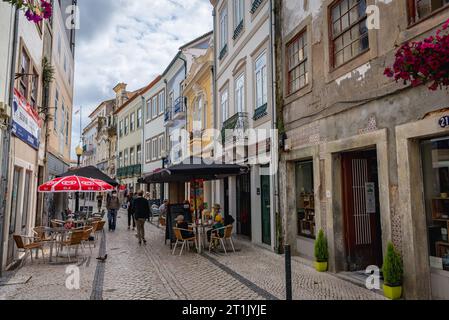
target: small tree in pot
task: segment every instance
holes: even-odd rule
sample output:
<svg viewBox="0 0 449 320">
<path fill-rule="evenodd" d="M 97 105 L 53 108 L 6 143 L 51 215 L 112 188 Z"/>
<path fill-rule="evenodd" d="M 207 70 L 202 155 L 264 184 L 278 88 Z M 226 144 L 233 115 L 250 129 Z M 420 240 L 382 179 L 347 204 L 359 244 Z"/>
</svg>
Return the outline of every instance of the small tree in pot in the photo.
<svg viewBox="0 0 449 320">
<path fill-rule="evenodd" d="M 323 230 L 320 230 L 317 238 L 315 244 L 315 259 L 316 257 L 315 267 L 318 272 L 324 272 L 328 270 L 328 260 L 329 256 L 328 251 L 328 243 Z"/>
<path fill-rule="evenodd" d="M 401 256 L 397 251 L 391 241 L 388 245 L 387 252 L 384 261 L 383 269 L 384 281 L 384 293 L 387 298 L 394 300 L 400 299 L 402 296 L 403 266 L 403 262 Z"/>
</svg>

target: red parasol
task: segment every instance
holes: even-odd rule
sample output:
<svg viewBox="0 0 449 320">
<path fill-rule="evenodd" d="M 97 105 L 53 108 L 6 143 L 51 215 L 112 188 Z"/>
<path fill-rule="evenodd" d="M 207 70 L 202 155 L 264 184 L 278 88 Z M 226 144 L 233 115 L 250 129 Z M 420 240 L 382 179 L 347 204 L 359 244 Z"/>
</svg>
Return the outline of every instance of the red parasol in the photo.
<svg viewBox="0 0 449 320">
<path fill-rule="evenodd" d="M 114 187 L 107 183 L 101 180 L 87 178 L 83 177 L 75 176 L 69 176 L 67 177 L 57 178 L 50 181 L 38 187 L 38 192 L 45 193 L 57 193 L 80 192 L 84 192 L 88 193 L 113 191 Z"/>
</svg>

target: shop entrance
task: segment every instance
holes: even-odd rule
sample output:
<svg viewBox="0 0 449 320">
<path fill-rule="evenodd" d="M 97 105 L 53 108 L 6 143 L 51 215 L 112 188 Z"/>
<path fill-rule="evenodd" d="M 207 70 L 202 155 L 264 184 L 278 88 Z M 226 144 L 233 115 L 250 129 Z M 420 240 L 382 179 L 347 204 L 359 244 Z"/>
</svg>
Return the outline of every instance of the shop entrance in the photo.
<svg viewBox="0 0 449 320">
<path fill-rule="evenodd" d="M 271 206 L 270 195 L 271 197 L 270 188 L 270 176 L 266 175 L 261 175 L 261 200 L 262 222 L 262 242 L 267 245 L 271 245 L 271 216 L 270 214 L 271 210 Z"/>
<path fill-rule="evenodd" d="M 377 155 L 376 150 L 371 150 L 367 151 L 355 152 L 342 154 L 342 188 L 345 242 L 348 267 L 349 271 L 357 271 L 364 270 L 371 265 L 382 266 L 382 241 L 379 196 L 378 178 Z"/>
<path fill-rule="evenodd" d="M 237 199 L 237 230 L 238 234 L 246 236 L 251 238 L 251 193 L 250 178 L 250 174 L 238 176 L 236 183 L 237 191 L 236 189 Z"/>
</svg>

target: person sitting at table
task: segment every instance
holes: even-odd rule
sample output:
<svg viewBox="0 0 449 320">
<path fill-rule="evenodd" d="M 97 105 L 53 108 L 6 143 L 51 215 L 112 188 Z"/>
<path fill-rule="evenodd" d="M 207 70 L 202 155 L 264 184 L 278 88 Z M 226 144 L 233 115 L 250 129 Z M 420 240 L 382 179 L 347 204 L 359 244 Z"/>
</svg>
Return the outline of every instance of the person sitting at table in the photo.
<svg viewBox="0 0 449 320">
<path fill-rule="evenodd" d="M 182 231 L 181 229 L 181 234 L 184 239 L 186 239 L 194 237 L 194 233 L 190 231 L 186 231 L 190 229 L 189 228 L 188 222 L 186 222 L 184 216 L 182 215 L 180 215 L 175 219 L 176 223 L 176 228 L 183 229 Z"/>
<path fill-rule="evenodd" d="M 224 237 L 224 229 L 223 219 L 221 215 L 216 215 L 214 225 L 213 225 L 211 230 L 207 231 L 207 235 L 208 241 L 209 243 L 211 240 L 212 233 L 214 233 L 215 236 Z"/>
<path fill-rule="evenodd" d="M 71 218 L 64 224 L 64 228 L 67 230 L 70 230 L 75 228 L 75 224 L 72 218 Z"/>
</svg>

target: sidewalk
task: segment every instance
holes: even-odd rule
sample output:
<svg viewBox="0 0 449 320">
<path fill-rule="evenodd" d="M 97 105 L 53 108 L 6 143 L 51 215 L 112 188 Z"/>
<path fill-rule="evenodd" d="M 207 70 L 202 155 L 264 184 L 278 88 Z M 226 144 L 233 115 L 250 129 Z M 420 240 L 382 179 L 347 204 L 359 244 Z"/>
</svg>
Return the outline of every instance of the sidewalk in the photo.
<svg viewBox="0 0 449 320">
<path fill-rule="evenodd" d="M 284 276 L 284 257 L 243 241 L 236 240 L 236 247 L 242 250 L 234 254 L 207 254 L 199 255 L 192 252 L 185 253 L 180 257 L 171 255 L 170 247 L 164 244 L 165 231 L 147 223 L 146 228 L 148 246 L 139 246 L 133 230 L 127 230 L 127 214 L 122 210 L 119 214 L 117 231 L 113 233 L 106 231 L 104 246 L 109 259 L 104 263 L 94 259 L 99 255 L 100 245 L 95 249 L 92 255 L 87 251 L 87 256 L 79 262 L 81 277 L 80 290 L 68 290 L 65 285 L 68 276 L 65 272 L 67 266 L 50 266 L 42 264 L 31 265 L 29 260 L 24 268 L 9 274 L 9 278 L 3 279 L 1 283 L 10 284 L 5 286 L 0 285 L 0 299 L 70 299 L 81 300 L 85 299 L 126 300 L 164 300 L 168 299 L 197 300 L 268 300 L 285 299 Z M 292 260 L 294 299 L 325 300 L 362 300 L 383 299 L 382 296 L 326 273 L 319 273 L 298 258 Z"/>
</svg>

